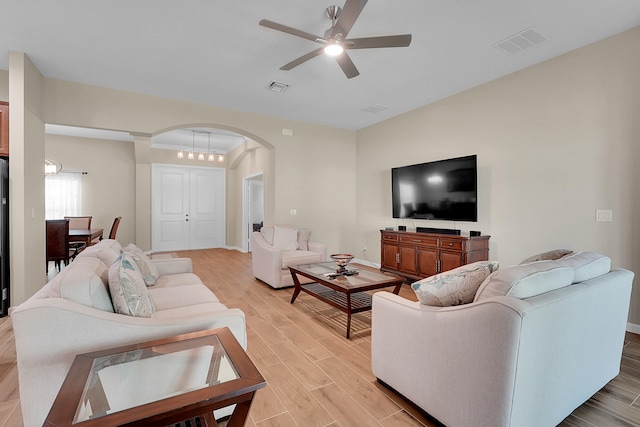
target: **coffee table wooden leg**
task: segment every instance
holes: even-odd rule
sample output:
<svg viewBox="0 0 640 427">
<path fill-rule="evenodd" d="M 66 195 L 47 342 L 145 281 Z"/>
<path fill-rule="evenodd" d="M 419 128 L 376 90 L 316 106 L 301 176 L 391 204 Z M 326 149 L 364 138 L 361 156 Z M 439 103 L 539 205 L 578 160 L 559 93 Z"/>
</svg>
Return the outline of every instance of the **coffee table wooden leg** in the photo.
<svg viewBox="0 0 640 427">
<path fill-rule="evenodd" d="M 245 423 L 252 402 L 253 396 L 253 392 L 250 400 L 242 402 L 236 404 L 236 407 L 230 418 L 227 423 L 227 427 L 244 427 Z"/>
<path fill-rule="evenodd" d="M 297 276 L 294 272 L 291 272 L 292 278 L 295 286 L 290 303 L 293 304 L 295 300 L 301 291 L 301 285 Z"/>
<path fill-rule="evenodd" d="M 346 338 L 350 340 L 350 334 L 351 318 L 352 314 L 351 299 L 351 294 L 347 293 L 346 297 L 347 301 L 347 319 L 346 334 Z"/>
<path fill-rule="evenodd" d="M 203 423 L 204 427 L 218 427 L 217 421 L 215 419 L 213 412 L 208 412 L 200 416 L 200 421 Z"/>
<path fill-rule="evenodd" d="M 397 295 L 399 294 L 399 292 L 401 289 L 403 283 L 402 282 L 398 284 L 397 284 L 394 289 L 393 293 Z"/>
</svg>

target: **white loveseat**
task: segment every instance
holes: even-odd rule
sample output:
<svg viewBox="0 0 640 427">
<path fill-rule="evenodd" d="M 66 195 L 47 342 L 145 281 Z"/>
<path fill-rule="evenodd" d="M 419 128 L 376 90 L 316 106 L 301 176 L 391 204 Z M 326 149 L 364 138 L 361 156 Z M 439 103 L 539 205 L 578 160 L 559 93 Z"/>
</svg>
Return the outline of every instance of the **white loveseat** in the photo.
<svg viewBox="0 0 640 427">
<path fill-rule="evenodd" d="M 470 304 L 445 307 L 428 306 L 387 292 L 377 292 L 373 298 L 372 341 L 372 368 L 375 376 L 449 427 L 555 426 L 605 385 L 619 373 L 633 278 L 633 273 L 623 269 L 610 270 L 610 258 L 584 252 L 555 261 L 544 261 L 498 269 L 486 278 Z"/>
<path fill-rule="evenodd" d="M 11 310 L 16 345 L 21 405 L 25 427 L 41 426 L 76 355 L 82 353 L 161 338 L 179 334 L 228 326 L 242 346 L 246 349 L 246 330 L 244 313 L 240 309 L 226 308 L 192 271 L 191 259 L 185 258 L 152 260 L 159 276 L 155 284 L 147 289 L 155 311 L 148 318 L 115 313 L 110 300 L 108 281 L 108 264 L 112 264 L 119 255 L 122 247 L 117 241 L 108 239 L 86 249 L 38 292 L 22 304 Z"/>
<path fill-rule="evenodd" d="M 327 260 L 327 247 L 323 244 L 309 241 L 311 230 L 299 230 L 295 227 L 283 225 L 276 225 L 267 227 L 262 227 L 260 231 L 252 232 L 252 258 L 253 272 L 255 277 L 275 288 L 289 287 L 294 285 L 288 266 L 323 262 Z"/>
</svg>

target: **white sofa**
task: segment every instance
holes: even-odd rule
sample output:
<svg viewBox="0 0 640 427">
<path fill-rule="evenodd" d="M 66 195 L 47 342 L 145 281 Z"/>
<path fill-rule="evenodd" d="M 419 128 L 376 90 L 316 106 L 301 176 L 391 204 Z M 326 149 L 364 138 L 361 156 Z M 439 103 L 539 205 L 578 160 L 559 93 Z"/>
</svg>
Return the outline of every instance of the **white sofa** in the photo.
<svg viewBox="0 0 640 427">
<path fill-rule="evenodd" d="M 192 271 L 191 259 L 185 258 L 151 260 L 159 275 L 156 284 L 147 289 L 155 310 L 150 317 L 137 317 L 115 313 L 110 300 L 108 281 L 108 267 L 120 254 L 121 246 L 117 241 L 106 239 L 86 249 L 38 292 L 22 304 L 11 310 L 16 345 L 21 405 L 25 427 L 41 426 L 76 355 L 82 353 L 191 332 L 227 326 L 242 346 L 246 349 L 246 330 L 244 313 L 240 309 L 226 308 Z"/>
<path fill-rule="evenodd" d="M 262 227 L 260 231 L 252 232 L 252 258 L 253 272 L 255 277 L 275 288 L 289 287 L 294 285 L 288 266 L 323 262 L 327 261 L 327 245 L 309 241 L 310 230 L 299 230 L 295 227 L 284 225 L 276 225 L 267 227 Z"/>
<path fill-rule="evenodd" d="M 623 269 L 610 270 L 611 259 L 591 253 L 580 253 L 555 261 L 544 261 L 498 269 L 485 279 L 471 303 L 446 307 L 429 306 L 386 292 L 377 292 L 373 298 L 372 341 L 372 371 L 380 381 L 400 393 L 448 427 L 555 426 L 605 385 L 619 373 L 634 273 Z M 583 263 L 575 261 L 581 257 L 592 260 Z"/>
</svg>

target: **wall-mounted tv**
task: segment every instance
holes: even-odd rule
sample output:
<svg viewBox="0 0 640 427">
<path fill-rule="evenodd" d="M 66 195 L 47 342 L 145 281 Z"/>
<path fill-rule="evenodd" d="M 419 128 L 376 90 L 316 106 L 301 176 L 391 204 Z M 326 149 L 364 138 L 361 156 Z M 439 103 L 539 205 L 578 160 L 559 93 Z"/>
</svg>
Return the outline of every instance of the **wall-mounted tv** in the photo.
<svg viewBox="0 0 640 427">
<path fill-rule="evenodd" d="M 400 167 L 392 168 L 392 190 L 393 218 L 402 218 L 434 220 L 470 221 L 477 222 L 477 155 L 468 156 Z"/>
</svg>

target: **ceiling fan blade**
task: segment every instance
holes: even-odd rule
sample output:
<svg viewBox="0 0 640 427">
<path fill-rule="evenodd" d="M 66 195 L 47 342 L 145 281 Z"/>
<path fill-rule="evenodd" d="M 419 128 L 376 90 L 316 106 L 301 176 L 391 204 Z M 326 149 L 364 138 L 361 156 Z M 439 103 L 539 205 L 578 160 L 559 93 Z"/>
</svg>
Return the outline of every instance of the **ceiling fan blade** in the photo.
<svg viewBox="0 0 640 427">
<path fill-rule="evenodd" d="M 319 48 L 312 51 L 288 63 L 279 69 L 287 71 L 313 58 L 322 54 L 324 48 Z"/>
<path fill-rule="evenodd" d="M 335 57 L 339 65 L 345 74 L 348 79 L 358 76 L 360 74 L 352 61 L 345 51 L 343 53 Z"/>
<path fill-rule="evenodd" d="M 358 49 L 379 48 L 402 47 L 406 47 L 410 45 L 412 38 L 412 34 L 400 35 L 384 36 L 349 39 L 344 42 L 345 49 Z"/>
<path fill-rule="evenodd" d="M 334 38 L 338 34 L 342 34 L 342 39 L 345 39 L 368 1 L 366 0 L 346 0 L 345 4 L 337 19 L 336 23 L 331 32 L 330 38 Z"/>
<path fill-rule="evenodd" d="M 279 31 L 299 37 L 319 43 L 323 43 L 326 42 L 326 39 L 306 32 L 271 21 L 263 19 L 259 23 L 259 25 Z"/>
</svg>

